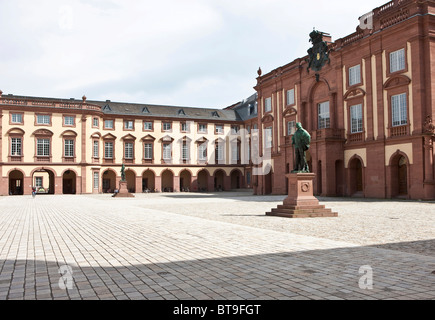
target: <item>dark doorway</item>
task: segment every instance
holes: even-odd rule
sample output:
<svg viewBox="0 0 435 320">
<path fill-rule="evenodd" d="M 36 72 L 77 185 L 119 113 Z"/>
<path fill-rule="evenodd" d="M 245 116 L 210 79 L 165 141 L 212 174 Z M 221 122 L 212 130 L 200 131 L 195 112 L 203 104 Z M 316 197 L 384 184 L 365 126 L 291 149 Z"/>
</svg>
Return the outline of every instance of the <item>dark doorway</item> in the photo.
<svg viewBox="0 0 435 320">
<path fill-rule="evenodd" d="M 13 170 L 9 175 L 9 195 L 23 195 L 23 185 L 24 177 L 22 172 L 17 170 Z"/>
<path fill-rule="evenodd" d="M 63 194 L 76 194 L 76 173 L 70 170 L 66 170 L 63 176 Z"/>
</svg>

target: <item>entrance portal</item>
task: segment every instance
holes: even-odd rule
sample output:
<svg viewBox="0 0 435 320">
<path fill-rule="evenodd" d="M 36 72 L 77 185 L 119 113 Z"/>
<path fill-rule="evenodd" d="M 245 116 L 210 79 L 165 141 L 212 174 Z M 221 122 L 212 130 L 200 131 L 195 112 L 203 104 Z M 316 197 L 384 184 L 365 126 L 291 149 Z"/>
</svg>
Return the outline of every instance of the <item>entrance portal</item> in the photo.
<svg viewBox="0 0 435 320">
<path fill-rule="evenodd" d="M 9 195 L 23 195 L 23 188 L 24 176 L 22 172 L 18 170 L 13 170 L 9 175 Z"/>
</svg>

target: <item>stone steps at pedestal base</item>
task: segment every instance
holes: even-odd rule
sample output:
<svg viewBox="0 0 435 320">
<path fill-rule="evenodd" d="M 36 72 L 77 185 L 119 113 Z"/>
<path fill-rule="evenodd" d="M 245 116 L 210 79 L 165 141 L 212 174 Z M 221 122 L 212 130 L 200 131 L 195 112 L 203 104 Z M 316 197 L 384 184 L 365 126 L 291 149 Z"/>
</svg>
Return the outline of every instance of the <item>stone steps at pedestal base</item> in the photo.
<svg viewBox="0 0 435 320">
<path fill-rule="evenodd" d="M 300 206 L 299 209 L 274 209 L 270 212 L 266 212 L 266 216 L 274 216 L 292 218 L 304 218 L 327 217 L 338 217 L 338 213 L 330 211 L 332 209 L 325 209 L 323 205 L 322 208 L 316 208 L 302 209 Z"/>
</svg>

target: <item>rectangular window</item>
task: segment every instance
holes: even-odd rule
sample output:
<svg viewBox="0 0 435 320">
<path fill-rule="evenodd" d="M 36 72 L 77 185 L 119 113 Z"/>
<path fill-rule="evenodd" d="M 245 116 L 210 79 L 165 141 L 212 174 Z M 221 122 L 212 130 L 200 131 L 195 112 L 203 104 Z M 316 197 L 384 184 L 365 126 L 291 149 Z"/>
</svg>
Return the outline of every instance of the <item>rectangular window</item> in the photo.
<svg viewBox="0 0 435 320">
<path fill-rule="evenodd" d="M 37 156 L 50 156 L 50 140 L 48 139 L 37 139 Z"/>
<path fill-rule="evenodd" d="M 144 130 L 147 131 L 152 131 L 153 129 L 153 122 L 152 122 L 146 121 L 148 122 L 144 122 Z"/>
<path fill-rule="evenodd" d="M 237 135 L 239 133 L 240 129 L 240 127 L 236 125 L 232 125 L 234 126 L 231 126 L 231 132 L 233 135 Z"/>
<path fill-rule="evenodd" d="M 50 124 L 50 115 L 37 115 L 37 124 L 41 124 L 48 125 Z"/>
<path fill-rule="evenodd" d="M 406 69 L 405 68 L 405 51 L 404 49 L 400 49 L 400 50 L 393 52 L 390 53 L 390 73 Z"/>
<path fill-rule="evenodd" d="M 329 128 L 330 126 L 330 118 L 329 105 L 329 101 L 321 103 L 318 106 L 318 128 L 320 129 Z"/>
<path fill-rule="evenodd" d="M 93 177 L 93 185 L 94 189 L 99 189 L 99 174 L 98 172 L 94 172 Z"/>
<path fill-rule="evenodd" d="M 64 125 L 67 126 L 74 126 L 75 122 L 75 118 L 71 116 L 65 116 L 64 119 Z"/>
<path fill-rule="evenodd" d="M 272 127 L 267 127 L 264 132 L 265 136 L 264 138 L 265 144 L 265 148 L 272 148 L 272 136 L 273 130 L 272 132 Z"/>
<path fill-rule="evenodd" d="M 113 159 L 113 142 L 105 142 L 104 158 L 105 157 L 107 159 Z"/>
<path fill-rule="evenodd" d="M 134 121 L 131 121 L 127 120 L 129 121 L 124 121 L 124 129 L 129 130 L 133 130 L 134 128 Z"/>
<path fill-rule="evenodd" d="M 99 143 L 98 141 L 94 141 L 93 144 L 93 157 L 95 158 L 99 158 Z"/>
<path fill-rule="evenodd" d="M 114 129 L 114 120 L 105 120 L 104 123 L 104 128 L 107 129 Z"/>
<path fill-rule="evenodd" d="M 224 128 L 223 125 L 216 125 L 215 130 L 216 133 L 218 134 L 222 134 L 224 132 Z"/>
<path fill-rule="evenodd" d="M 349 86 L 350 86 L 361 83 L 361 70 L 360 65 L 356 65 L 356 66 L 349 68 Z"/>
<path fill-rule="evenodd" d="M 14 123 L 23 123 L 23 121 L 22 114 L 11 114 L 11 122 Z"/>
<path fill-rule="evenodd" d="M 145 143 L 144 146 L 144 159 L 148 160 L 152 160 L 153 158 L 153 144 L 151 143 Z"/>
<path fill-rule="evenodd" d="M 184 132 L 188 132 L 189 130 L 189 126 L 187 122 L 181 122 L 181 131 Z"/>
<path fill-rule="evenodd" d="M 169 144 L 165 143 L 164 145 L 163 143 L 163 159 L 166 160 L 170 160 L 172 159 L 171 144 Z"/>
<path fill-rule="evenodd" d="M 11 156 L 21 156 L 22 154 L 22 139 L 20 138 L 11 138 Z"/>
<path fill-rule="evenodd" d="M 296 122 L 294 121 L 288 121 L 287 126 L 287 135 L 290 136 L 290 135 L 294 135 L 294 134 L 296 130 Z"/>
<path fill-rule="evenodd" d="M 351 133 L 359 133 L 363 131 L 363 127 L 362 108 L 362 104 L 358 104 L 350 107 L 351 123 Z"/>
<path fill-rule="evenodd" d="M 74 140 L 65 140 L 64 143 L 64 156 L 67 157 L 74 157 Z"/>
<path fill-rule="evenodd" d="M 287 105 L 294 105 L 295 103 L 295 93 L 294 89 L 292 89 L 287 91 Z"/>
<path fill-rule="evenodd" d="M 217 161 L 223 161 L 224 159 L 224 152 L 223 145 L 221 143 L 217 143 L 216 146 L 215 150 L 216 158 Z"/>
<path fill-rule="evenodd" d="M 38 188 L 42 188 L 43 186 L 43 178 L 41 177 L 35 177 L 35 187 Z"/>
<path fill-rule="evenodd" d="M 207 159 L 207 144 L 205 143 L 203 143 L 198 146 L 198 159 L 201 161 L 206 161 Z"/>
<path fill-rule="evenodd" d="M 407 123 L 407 99 L 406 92 L 402 94 L 396 95 L 391 97 L 392 101 L 391 103 L 392 107 L 392 123 L 393 127 L 396 126 L 406 125 Z"/>
<path fill-rule="evenodd" d="M 232 143 L 231 148 L 231 159 L 234 161 L 239 161 L 240 159 L 240 151 L 239 147 L 237 143 Z"/>
<path fill-rule="evenodd" d="M 265 101 L 265 112 L 270 112 L 272 109 L 272 98 L 270 97 L 268 98 L 266 98 Z"/>
<path fill-rule="evenodd" d="M 207 124 L 199 124 L 198 128 L 198 132 L 202 133 L 206 133 L 207 131 Z"/>
<path fill-rule="evenodd" d="M 162 124 L 163 128 L 163 131 L 171 131 L 171 123 L 167 122 L 163 122 Z"/>
<path fill-rule="evenodd" d="M 187 142 L 185 141 L 183 141 L 182 148 L 182 160 L 189 160 L 189 147 Z"/>
<path fill-rule="evenodd" d="M 93 119 L 93 127 L 99 127 L 99 119 L 95 117 Z"/>
<path fill-rule="evenodd" d="M 124 146 L 124 155 L 125 159 L 133 159 L 133 143 L 129 142 L 126 142 Z"/>
</svg>

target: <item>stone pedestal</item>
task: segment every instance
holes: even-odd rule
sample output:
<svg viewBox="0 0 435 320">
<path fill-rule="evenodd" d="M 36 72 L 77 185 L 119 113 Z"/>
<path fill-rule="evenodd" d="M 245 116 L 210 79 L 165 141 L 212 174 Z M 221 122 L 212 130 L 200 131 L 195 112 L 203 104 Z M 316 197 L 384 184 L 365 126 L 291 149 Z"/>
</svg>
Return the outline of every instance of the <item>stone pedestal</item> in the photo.
<svg viewBox="0 0 435 320">
<path fill-rule="evenodd" d="M 118 192 L 113 195 L 113 197 L 134 197 L 134 195 L 128 192 L 127 183 L 126 181 L 120 181 L 119 183 L 119 187 Z"/>
<path fill-rule="evenodd" d="M 327 217 L 336 217 L 339 215 L 335 212 L 332 212 L 331 209 L 327 209 L 324 205 L 320 205 L 318 199 L 313 194 L 313 181 L 315 177 L 315 173 L 291 173 L 286 175 L 288 179 L 288 197 L 284 200 L 283 205 L 280 205 L 271 211 L 265 214 L 269 216 L 275 216 L 291 218 Z"/>
</svg>

